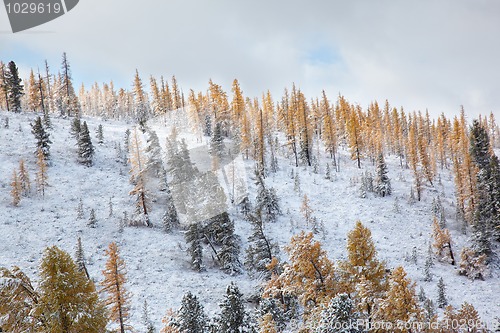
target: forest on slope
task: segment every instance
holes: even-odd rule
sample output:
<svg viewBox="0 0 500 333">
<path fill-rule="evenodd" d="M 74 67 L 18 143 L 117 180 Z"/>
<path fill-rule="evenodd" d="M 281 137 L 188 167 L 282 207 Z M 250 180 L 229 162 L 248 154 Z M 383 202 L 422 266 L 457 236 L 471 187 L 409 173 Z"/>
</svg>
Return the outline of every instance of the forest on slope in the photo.
<svg viewBox="0 0 500 333">
<path fill-rule="evenodd" d="M 500 235 L 500 170 L 495 152 L 500 147 L 500 131 L 493 114 L 469 122 L 463 109 L 458 117 L 432 119 L 427 112 L 410 112 L 374 101 L 365 109 L 340 95 L 331 101 L 323 91 L 319 98 L 308 99 L 294 84 L 277 99 L 268 91 L 259 98 L 245 97 L 238 81 L 234 80 L 230 95 L 210 79 L 206 92 L 189 91 L 186 99 L 174 78 L 169 82 L 151 77 L 148 94 L 137 71 L 130 91 L 114 88 L 113 83 L 83 87 L 75 94 L 68 60 L 64 54 L 60 72 L 51 75 L 48 69 L 21 82 L 15 63 L 1 64 L 0 96 L 3 124 L 1 131 L 1 201 L 5 211 L 2 226 L 0 325 L 6 331 L 44 331 L 50 327 L 101 332 L 105 327 L 129 330 L 176 332 L 292 331 L 327 332 L 337 323 L 363 321 L 363 329 L 374 323 L 435 323 L 435 327 L 422 327 L 417 331 L 458 331 L 446 324 L 463 320 L 473 330 L 481 317 L 491 330 L 500 309 L 498 294 L 499 273 L 498 250 Z M 52 285 L 60 286 L 62 295 L 69 284 L 78 286 L 87 297 L 59 297 Z M 124 289 L 112 290 L 112 279 L 124 284 Z M 74 259 L 66 254 L 79 244 Z M 83 304 L 76 310 L 64 304 Z M 49 307 L 57 301 L 63 310 Z M 202 312 L 205 305 L 212 318 Z M 114 275 L 108 267 L 115 263 Z"/>
</svg>

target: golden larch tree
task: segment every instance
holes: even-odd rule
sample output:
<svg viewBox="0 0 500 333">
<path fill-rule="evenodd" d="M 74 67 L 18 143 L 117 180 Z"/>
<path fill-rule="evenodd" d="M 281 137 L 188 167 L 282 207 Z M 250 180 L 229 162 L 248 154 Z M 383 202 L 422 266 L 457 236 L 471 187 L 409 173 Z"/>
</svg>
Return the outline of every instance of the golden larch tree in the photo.
<svg viewBox="0 0 500 333">
<path fill-rule="evenodd" d="M 308 227 L 311 223 L 312 225 L 313 215 L 313 211 L 310 205 L 310 201 L 307 195 L 308 194 L 304 194 L 301 207 L 300 210 L 303 215 L 305 220 L 306 220 L 306 224 Z"/>
<path fill-rule="evenodd" d="M 240 119 L 245 111 L 245 99 L 244 99 L 242 90 L 237 79 L 234 79 L 232 86 L 233 98 L 231 103 L 232 119 L 233 124 L 238 124 L 240 123 Z"/>
<path fill-rule="evenodd" d="M 108 257 L 105 268 L 102 272 L 104 276 L 104 280 L 100 283 L 103 288 L 100 290 L 106 294 L 105 304 L 108 308 L 110 320 L 118 324 L 120 333 L 124 333 L 128 331 L 132 331 L 132 328 L 127 324 L 129 317 L 130 299 L 130 295 L 127 291 L 125 286 L 126 280 L 126 268 L 125 261 L 120 256 L 117 244 L 113 241 L 105 252 Z"/>
<path fill-rule="evenodd" d="M 320 242 L 313 240 L 313 232 L 308 233 L 302 232 L 300 234 L 293 236 L 290 243 L 285 249 L 289 255 L 289 263 L 284 265 L 284 270 L 282 274 L 282 279 L 285 285 L 284 289 L 297 296 L 301 304 L 305 307 L 306 311 L 305 316 L 307 317 L 314 308 L 321 304 L 328 302 L 331 298 L 335 296 L 337 288 L 335 282 L 334 265 L 328 258 L 326 253 L 321 247 Z"/>
<path fill-rule="evenodd" d="M 28 109 L 32 111 L 37 111 L 40 107 L 40 91 L 34 75 L 33 69 L 31 69 L 28 84 Z"/>
<path fill-rule="evenodd" d="M 40 296 L 33 285 L 29 277 L 17 267 L 14 267 L 10 270 L 6 268 L 0 267 L 0 279 L 2 283 L 0 283 L 0 316 L 1 328 L 6 332 L 18 333 L 31 332 L 35 332 L 35 327 L 40 323 L 34 312 L 34 310 L 39 301 Z"/>
<path fill-rule="evenodd" d="M 415 282 L 412 282 L 408 277 L 403 267 L 399 266 L 394 269 L 391 274 L 389 280 L 389 288 L 385 297 L 379 303 L 376 315 L 376 320 L 392 323 L 394 325 L 392 332 L 412 332 L 411 327 L 407 328 L 404 324 L 401 330 L 396 326 L 399 321 L 411 326 L 411 323 L 418 323 L 422 317 L 422 311 L 419 305 L 415 289 Z"/>
<path fill-rule="evenodd" d="M 175 75 L 171 77 L 171 90 L 172 102 L 172 106 L 174 110 L 181 108 L 183 106 L 182 103 L 181 95 Z"/>
<path fill-rule="evenodd" d="M 47 163 L 44 156 L 43 152 L 41 148 L 38 148 L 37 153 L 37 162 L 38 170 L 36 176 L 36 181 L 38 192 L 42 194 L 43 198 L 45 194 L 45 189 L 48 184 L 47 181 L 48 177 L 47 172 Z"/>
<path fill-rule="evenodd" d="M 169 83 L 164 80 L 163 76 L 161 76 L 161 95 L 162 103 L 164 106 L 166 111 L 168 111 L 172 110 L 173 106 L 172 95 L 171 97 L 170 89 L 168 84 Z"/>
<path fill-rule="evenodd" d="M 361 108 L 358 106 L 356 109 L 351 111 L 348 120 L 347 118 L 347 123 L 346 127 L 347 131 L 347 135 L 350 149 L 351 149 L 351 159 L 356 160 L 358 168 L 361 168 L 361 152 L 363 145 L 361 132 L 362 130 L 362 125 L 360 117 Z"/>
<path fill-rule="evenodd" d="M 276 333 L 278 332 L 274 321 L 271 313 L 266 313 L 260 318 L 259 323 L 259 333 Z"/>
<path fill-rule="evenodd" d="M 447 257 L 449 256 L 452 265 L 455 265 L 455 261 L 451 245 L 452 244 L 451 239 L 451 235 L 448 229 L 439 227 L 438 219 L 434 216 L 433 227 L 433 236 L 434 240 L 433 247 L 436 249 L 436 253 L 439 257 L 443 257 L 443 251 L 448 248 L 446 256 Z"/>
<path fill-rule="evenodd" d="M 377 258 L 377 252 L 371 235 L 371 231 L 358 220 L 353 230 L 348 233 L 347 240 L 347 245 L 348 257 L 347 261 L 341 262 L 339 265 L 342 277 L 341 281 L 342 287 L 342 291 L 357 297 L 360 301 L 358 305 L 359 310 L 367 316 L 368 320 L 372 319 L 374 308 L 378 301 L 383 295 L 387 289 L 387 277 L 385 271 L 385 262 L 380 262 Z"/>
<path fill-rule="evenodd" d="M 35 311 L 43 328 L 42 332 L 60 333 L 75 332 L 98 333 L 104 332 L 107 324 L 105 308 L 100 301 L 93 282 L 86 277 L 79 269 L 68 253 L 53 245 L 45 250 L 40 267 L 40 284 L 38 288 L 40 295 Z"/>
<path fill-rule="evenodd" d="M 21 195 L 22 189 L 20 179 L 19 181 L 18 175 L 15 169 L 14 169 L 12 178 L 11 187 L 12 204 L 15 206 L 18 206 L 21 200 Z"/>
</svg>

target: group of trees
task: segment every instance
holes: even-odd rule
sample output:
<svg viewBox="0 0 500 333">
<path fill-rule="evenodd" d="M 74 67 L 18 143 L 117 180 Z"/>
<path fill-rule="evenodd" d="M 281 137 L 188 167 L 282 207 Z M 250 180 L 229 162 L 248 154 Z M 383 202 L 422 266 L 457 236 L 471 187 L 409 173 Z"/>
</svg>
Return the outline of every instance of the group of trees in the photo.
<svg viewBox="0 0 500 333">
<path fill-rule="evenodd" d="M 435 302 L 425 296 L 423 290 L 417 295 L 415 285 L 401 266 L 389 270 L 384 262 L 379 260 L 370 231 L 359 220 L 347 238 L 347 259 L 336 263 L 330 260 L 318 241 L 314 240 L 313 234 L 303 232 L 293 237 L 286 249 L 289 261 L 280 263 L 276 256 L 273 243 L 264 236 L 258 218 L 252 217 L 258 236 L 252 239 L 260 241 L 254 245 L 264 249 L 265 256 L 253 257 L 253 263 L 259 263 L 254 269 L 262 269 L 262 262 L 268 274 L 262 275 L 265 281 L 258 307 L 254 313 L 245 310 L 241 294 L 235 285 L 228 286 L 224 300 L 220 305 L 222 313 L 212 320 L 208 319 L 198 298 L 190 292 L 185 294 L 178 311 L 169 310 L 163 321 L 165 325 L 160 332 L 282 332 L 291 322 L 300 323 L 294 329 L 301 332 L 362 332 L 366 330 L 404 332 L 443 332 L 452 329 L 450 323 L 454 320 L 475 320 L 466 323 L 472 328 L 480 321 L 479 315 L 472 305 L 465 303 L 458 310 L 448 304 L 443 279 L 438 280 L 437 295 Z M 439 320 L 434 303 L 446 311 Z M 252 248 L 251 255 L 259 252 Z"/>
<path fill-rule="evenodd" d="M 191 162 L 186 142 L 178 139 L 174 130 L 166 144 L 166 161 L 162 159 L 158 136 L 147 125 L 147 120 L 186 106 L 184 96 L 174 76 L 170 83 L 150 77 L 150 94 L 146 93 L 139 72 L 135 73 L 132 91 L 116 90 L 113 83 L 92 86 L 88 92 L 82 85 L 78 98 L 73 87 L 69 62 L 64 53 L 61 69 L 57 75 L 50 75 L 47 63 L 43 74 L 31 72 L 24 90 L 15 62 L 0 65 L 0 106 L 15 112 L 26 110 L 44 112 L 31 126 L 37 142 L 37 188 L 43 195 L 46 182 L 47 161 L 50 157 L 49 113 L 58 113 L 63 116 L 74 116 L 72 133 L 77 141 L 79 163 L 92 166 L 94 150 L 86 122 L 80 123 L 80 115 L 95 115 L 110 118 L 132 118 L 141 126 L 127 135 L 125 145 L 129 158 L 132 189 L 130 193 L 136 200 L 135 224 L 149 226 L 152 197 L 162 192 L 166 200 L 162 222 L 167 232 L 180 226 L 183 219 L 192 267 L 198 271 L 204 270 L 203 251 L 208 248 L 222 270 L 235 275 L 241 271 L 239 240 L 234 231 L 234 222 L 227 212 L 226 197 L 216 175 L 225 158 L 239 152 L 246 158 L 255 160 L 257 195 L 254 209 L 250 209 L 248 198 L 241 206 L 253 229 L 244 266 L 270 280 L 262 292 L 265 303 L 274 310 L 262 314 L 261 324 L 267 331 L 280 330 L 282 317 L 294 317 L 294 308 L 299 307 L 305 324 L 327 332 L 332 318 L 347 314 L 368 320 L 415 321 L 425 315 L 422 305 L 415 301 L 414 287 L 401 267 L 389 272 L 378 259 L 369 232 L 360 222 L 348 237 L 348 260 L 335 265 L 309 233 L 298 234 L 287 249 L 289 263 L 279 263 L 276 245 L 264 234 L 265 224 L 275 222 L 281 213 L 278 197 L 274 189 L 265 184 L 266 177 L 277 170 L 277 152 L 287 156 L 293 165 L 317 170 L 322 159 L 321 148 L 327 153 L 327 178 L 332 170 L 339 173 L 342 167 L 339 152 L 342 148 L 349 150 L 354 165 L 360 169 L 365 162 L 376 166 L 376 178 L 370 180 L 370 190 L 382 197 L 393 193 L 384 158 L 391 155 L 399 159 L 401 168 L 410 169 L 414 179 L 412 188 L 420 201 L 427 187 L 433 187 L 441 170 L 451 169 L 455 178 L 457 217 L 470 227 L 473 246 L 461 252 L 460 272 L 472 278 L 482 277 L 482 267 L 493 258 L 492 242 L 500 240 L 500 167 L 493 148 L 500 145 L 500 131 L 493 114 L 468 124 L 463 109 L 459 117 L 448 119 L 444 114 L 432 121 L 428 113 L 415 112 L 409 113 L 391 106 L 387 100 L 382 108 L 375 100 L 365 109 L 340 95 L 332 102 L 323 90 L 321 97 L 308 100 L 302 91 L 294 85 L 275 101 L 269 90 L 259 98 L 246 98 L 238 81 L 234 79 L 231 96 L 210 79 L 206 92 L 189 91 L 186 112 L 191 127 L 199 137 L 210 137 L 210 157 L 213 170 L 201 171 Z M 433 228 L 437 255 L 453 257 L 451 237 L 442 220 L 436 220 Z M 29 176 L 20 162 L 19 170 L 14 170 L 12 181 L 13 204 L 18 205 L 23 195 L 29 195 Z M 302 211 L 308 224 L 314 220 L 307 196 L 303 197 Z M 280 146 L 277 136 L 281 132 L 286 145 Z M 118 319 L 122 332 L 128 327 L 122 319 Z M 126 315 L 126 305 L 115 310 Z M 459 315 L 450 309 L 447 313 L 451 317 Z M 294 180 L 300 188 L 298 174 Z M 347 309 L 341 315 L 339 308 Z"/>
<path fill-rule="evenodd" d="M 25 80 L 25 86 L 21 83 L 22 81 L 19 75 L 18 69 L 14 61 L 10 61 L 7 66 L 0 61 L 0 89 L 2 93 L 0 97 L 0 107 L 16 112 L 20 112 L 22 110 L 43 112 L 46 116 L 50 113 L 56 113 L 63 116 L 80 116 L 80 103 L 73 86 L 72 80 L 71 67 L 68 59 L 66 53 L 63 52 L 60 71 L 56 74 L 51 74 L 46 60 L 43 73 L 38 69 L 36 76 L 33 70 L 30 71 L 29 79 Z"/>
<path fill-rule="evenodd" d="M 6 111 L 21 112 L 21 98 L 24 94 L 24 87 L 21 82 L 23 81 L 19 76 L 19 72 L 17 66 L 14 61 L 10 61 L 6 67 L 4 63 L 0 62 L 0 69 L 1 73 L 0 80 L 0 88 L 2 92 L 0 99 L 5 105 Z"/>
<path fill-rule="evenodd" d="M 0 267 L 0 330 L 8 332 L 77 332 L 100 333 L 105 332 L 109 323 L 117 323 L 119 333 L 131 332 L 131 328 L 128 324 L 130 298 L 125 286 L 126 280 L 125 264 L 119 255 L 119 251 L 116 243 L 111 243 L 105 253 L 108 257 L 101 284 L 102 288 L 99 291 L 88 274 L 80 238 L 77 244 L 77 251 L 74 259 L 66 252 L 55 246 L 47 247 L 43 254 L 39 268 L 39 281 L 38 286 L 34 286 L 29 277 L 17 266 L 10 269 Z"/>
</svg>

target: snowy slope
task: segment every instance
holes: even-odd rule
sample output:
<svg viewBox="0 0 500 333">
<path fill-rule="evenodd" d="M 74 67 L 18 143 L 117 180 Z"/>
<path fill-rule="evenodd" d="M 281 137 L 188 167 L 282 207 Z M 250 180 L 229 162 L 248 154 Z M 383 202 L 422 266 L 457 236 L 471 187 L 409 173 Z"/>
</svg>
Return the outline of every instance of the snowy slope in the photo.
<svg viewBox="0 0 500 333">
<path fill-rule="evenodd" d="M 163 212 L 160 201 L 153 205 L 152 222 L 157 226 L 151 229 L 130 227 L 119 233 L 119 221 L 125 211 L 129 215 L 134 211 L 134 201 L 130 195 L 129 168 L 117 159 L 116 144 L 123 146 L 125 129 L 134 127 L 124 122 L 86 118 L 93 140 L 98 125 L 103 124 L 105 143 L 96 147 L 95 165 L 89 168 L 77 163 L 75 141 L 69 134 L 71 119 L 52 118 L 54 129 L 50 131 L 52 140 L 51 163 L 48 174 L 49 187 L 44 198 L 33 194 L 31 198 L 23 198 L 19 207 L 11 206 L 10 185 L 13 169 L 17 167 L 20 159 L 24 158 L 34 184 L 36 166 L 34 154 L 35 142 L 29 124 L 35 117 L 34 113 L 16 114 L 0 112 L 0 207 L 0 266 L 19 266 L 34 279 L 43 249 L 50 245 L 56 245 L 73 254 L 77 238 L 81 236 L 91 276 L 99 282 L 106 258 L 104 252 L 110 242 L 117 241 L 128 268 L 128 288 L 132 293 L 131 325 L 142 330 L 141 310 L 144 299 L 148 301 L 156 327 L 161 327 L 161 319 L 169 307 L 177 309 L 184 293 L 190 289 L 198 296 L 210 315 L 216 314 L 225 288 L 233 280 L 247 297 L 254 294 L 259 282 L 246 275 L 230 276 L 221 272 L 214 264 L 209 252 L 205 251 L 206 272 L 198 273 L 191 270 L 182 231 L 166 234 L 161 230 L 160 219 Z M 436 299 L 437 295 L 436 281 L 443 276 L 450 304 L 458 306 L 464 301 L 474 304 L 486 322 L 492 322 L 494 317 L 500 315 L 500 274 L 494 270 L 486 281 L 471 281 L 457 274 L 455 267 L 438 261 L 432 271 L 435 276 L 432 282 L 423 282 L 423 270 L 432 224 L 431 205 L 433 198 L 440 194 L 446 210 L 447 224 L 452 234 L 455 256 L 459 257 L 460 249 L 468 243 L 454 217 L 453 179 L 449 171 L 440 171 L 441 184 L 424 190 L 423 201 L 412 204 L 408 202 L 412 180 L 410 172 L 399 167 L 399 161 L 391 157 L 386 158 L 394 193 L 391 197 L 377 198 L 370 194 L 364 199 L 359 197 L 359 185 L 362 171 L 369 170 L 374 174 L 375 167 L 365 160 L 361 171 L 348 157 L 348 152 L 344 151 L 341 157 L 341 173 L 332 172 L 333 181 L 324 180 L 327 157 L 321 157 L 319 174 L 313 174 L 312 170 L 293 167 L 282 152 L 279 157 L 279 171 L 266 177 L 266 185 L 275 187 L 281 199 L 281 206 L 284 213 L 275 224 L 267 225 L 267 233 L 283 247 L 288 243 L 292 235 L 311 228 L 304 224 L 300 209 L 303 195 L 307 193 L 316 217 L 324 223 L 325 233 L 316 236 L 335 262 L 346 257 L 346 236 L 358 219 L 371 229 L 380 259 L 385 259 L 390 268 L 403 265 L 413 280 L 425 289 L 427 296 Z M 162 147 L 174 121 L 181 128 L 179 136 L 187 139 L 190 148 L 204 146 L 179 117 L 152 120 L 149 125 L 157 131 Z M 242 237 L 244 249 L 251 226 L 231 207 L 231 216 L 236 222 L 236 233 Z M 247 184 L 252 202 L 255 197 L 255 185 L 251 178 L 253 163 L 245 160 Z M 86 226 L 91 207 L 95 209 L 98 221 L 95 230 Z M 76 208 L 81 197 L 87 214 L 83 220 L 76 220 Z M 301 193 L 294 192 L 294 180 L 289 177 L 292 170 L 299 173 Z M 405 259 L 416 247 L 418 256 L 417 265 Z M 108 203 L 111 197 L 114 214 L 110 218 Z M 9 128 L 2 127 L 4 117 L 9 117 Z M 395 210 L 396 198 L 399 211 Z"/>
</svg>

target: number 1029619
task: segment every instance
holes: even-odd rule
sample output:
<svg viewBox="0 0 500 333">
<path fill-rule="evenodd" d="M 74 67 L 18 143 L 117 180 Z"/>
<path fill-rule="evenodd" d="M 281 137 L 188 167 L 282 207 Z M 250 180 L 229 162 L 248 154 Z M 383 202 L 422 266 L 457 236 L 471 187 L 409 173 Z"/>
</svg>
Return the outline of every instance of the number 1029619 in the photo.
<svg viewBox="0 0 500 333">
<path fill-rule="evenodd" d="M 6 7 L 8 14 L 41 14 L 45 13 L 50 14 L 52 13 L 57 14 L 62 13 L 63 9 L 60 3 L 39 3 L 31 2 L 33 3 L 23 2 L 14 2 L 10 3 L 6 3 Z"/>
</svg>

